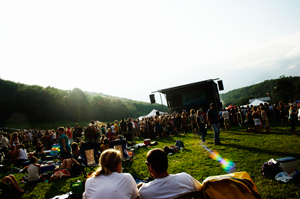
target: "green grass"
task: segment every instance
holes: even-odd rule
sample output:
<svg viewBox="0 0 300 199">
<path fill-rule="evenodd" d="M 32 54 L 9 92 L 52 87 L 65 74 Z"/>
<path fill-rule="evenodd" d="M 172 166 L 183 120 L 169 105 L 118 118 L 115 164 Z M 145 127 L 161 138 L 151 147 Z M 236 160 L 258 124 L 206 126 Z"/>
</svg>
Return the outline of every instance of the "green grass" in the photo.
<svg viewBox="0 0 300 199">
<path fill-rule="evenodd" d="M 271 122 L 271 133 L 251 133 L 245 132 L 245 128 L 235 127 L 227 133 L 221 131 L 220 137 L 223 145 L 217 146 L 213 145 L 213 132 L 209 130 L 206 138 L 207 142 L 206 144 L 210 149 L 218 151 L 221 156 L 234 162 L 237 166 L 237 171 L 245 171 L 251 176 L 257 187 L 259 194 L 264 198 L 300 198 L 300 177 L 297 179 L 286 184 L 264 178 L 261 174 L 261 168 L 262 164 L 272 158 L 276 159 L 283 157 L 294 157 L 300 160 L 300 153 L 299 149 L 300 141 L 300 136 L 291 134 L 289 125 L 281 126 Z M 178 136 L 170 137 L 163 139 L 156 139 L 158 145 L 150 147 L 136 149 L 133 164 L 129 171 L 132 175 L 143 179 L 149 177 L 145 163 L 146 155 L 149 149 L 157 148 L 161 148 L 165 145 L 175 144 L 176 139 L 180 139 L 184 142 L 186 149 L 172 155 L 168 156 L 169 160 L 169 173 L 187 172 L 193 176 L 201 183 L 206 177 L 210 176 L 226 174 L 219 163 L 209 157 L 209 153 L 199 145 L 200 141 L 199 137 L 194 137 L 190 132 L 188 137 Z M 70 181 L 83 180 L 84 176 L 82 175 L 76 178 L 63 180 L 53 183 L 41 183 L 34 187 L 21 183 L 21 187 L 31 192 L 21 197 L 23 198 L 50 198 L 56 195 L 62 194 L 70 191 L 69 185 Z M 2 177 L 11 171 L 7 169 L 0 176 Z M 296 133 L 300 131 L 299 123 L 297 123 Z M 16 174 L 18 180 L 25 174 Z M 142 138 L 137 140 L 142 143 Z"/>
</svg>

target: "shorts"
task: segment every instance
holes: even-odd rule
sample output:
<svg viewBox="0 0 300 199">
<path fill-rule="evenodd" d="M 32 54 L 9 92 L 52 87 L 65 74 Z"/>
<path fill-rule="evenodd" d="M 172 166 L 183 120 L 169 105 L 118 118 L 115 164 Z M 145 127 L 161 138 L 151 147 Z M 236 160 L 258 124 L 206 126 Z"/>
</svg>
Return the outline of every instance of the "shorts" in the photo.
<svg viewBox="0 0 300 199">
<path fill-rule="evenodd" d="M 255 126 L 261 125 L 261 120 L 259 118 L 255 118 L 254 121 Z"/>
<path fill-rule="evenodd" d="M 224 124 L 225 126 L 229 126 L 230 124 L 230 119 L 224 119 Z"/>
<path fill-rule="evenodd" d="M 197 129 L 198 129 L 197 123 L 192 123 L 192 130 Z"/>
</svg>

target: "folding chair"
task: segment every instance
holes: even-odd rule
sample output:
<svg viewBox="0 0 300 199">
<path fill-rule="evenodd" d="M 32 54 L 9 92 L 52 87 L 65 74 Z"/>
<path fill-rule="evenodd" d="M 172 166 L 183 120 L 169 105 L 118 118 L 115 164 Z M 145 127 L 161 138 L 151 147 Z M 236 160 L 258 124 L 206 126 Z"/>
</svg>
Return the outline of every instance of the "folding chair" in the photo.
<svg viewBox="0 0 300 199">
<path fill-rule="evenodd" d="M 112 141 L 109 143 L 109 147 L 112 148 L 113 148 L 120 151 L 121 153 L 121 155 L 124 167 L 130 167 L 132 165 L 133 159 L 133 155 L 132 153 L 127 151 L 126 146 L 126 141 L 124 140 L 118 140 L 116 141 Z"/>
<path fill-rule="evenodd" d="M 85 166 L 99 166 L 98 164 L 99 156 L 98 147 L 97 143 L 89 142 L 82 144 L 81 148 L 80 146 L 81 155 L 84 167 Z"/>
<path fill-rule="evenodd" d="M 203 199 L 205 198 L 202 191 L 192 191 L 185 193 L 181 194 L 175 198 L 173 199 Z"/>
</svg>

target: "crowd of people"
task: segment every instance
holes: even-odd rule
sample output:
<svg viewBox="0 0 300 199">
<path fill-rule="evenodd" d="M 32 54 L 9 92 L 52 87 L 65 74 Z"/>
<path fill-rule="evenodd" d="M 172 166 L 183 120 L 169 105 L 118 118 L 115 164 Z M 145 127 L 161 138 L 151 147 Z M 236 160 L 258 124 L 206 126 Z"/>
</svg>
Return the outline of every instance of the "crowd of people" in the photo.
<svg viewBox="0 0 300 199">
<path fill-rule="evenodd" d="M 256 106 L 238 107 L 231 107 L 218 110 L 215 104 L 211 102 L 209 110 L 204 110 L 201 108 L 197 110 L 192 109 L 188 112 L 176 113 L 139 119 L 130 118 L 105 124 L 93 121 L 83 129 L 76 123 L 74 127 L 68 126 L 66 128 L 60 127 L 56 130 L 28 130 L 9 134 L 5 132 L 1 134 L 1 151 L 9 163 L 17 167 L 21 167 L 23 161 L 30 161 L 30 165 L 26 169 L 28 173 L 28 180 L 35 183 L 43 181 L 41 174 L 41 167 L 37 162 L 37 157 L 40 157 L 55 144 L 59 144 L 60 151 L 59 156 L 62 163 L 60 169 L 56 169 L 49 182 L 58 180 L 63 177 L 72 177 L 72 164 L 79 164 L 79 160 L 81 155 L 80 146 L 84 143 L 97 143 L 101 155 L 99 161 L 99 169 L 87 180 L 83 197 L 86 198 L 95 198 L 100 194 L 106 193 L 105 198 L 135 198 L 139 195 L 143 198 L 155 198 L 159 195 L 163 198 L 169 198 L 185 192 L 200 189 L 200 183 L 188 174 L 184 173 L 176 174 L 169 174 L 167 171 L 168 165 L 167 154 L 179 151 L 182 145 L 169 146 L 165 146 L 163 150 L 159 149 L 155 149 L 148 152 L 146 163 L 150 174 L 154 177 L 154 181 L 136 186 L 135 182 L 131 175 L 121 173 L 122 164 L 120 152 L 109 148 L 109 142 L 116 140 L 121 140 L 132 141 L 136 138 L 140 137 L 153 139 L 154 138 L 163 138 L 181 133 L 184 136 L 201 137 L 202 142 L 206 142 L 205 137 L 207 133 L 207 128 L 211 128 L 214 133 L 214 145 L 220 145 L 220 135 L 221 127 L 225 127 L 225 131 L 230 131 L 233 125 L 244 127 L 247 125 L 247 131 L 262 132 L 266 132 L 270 131 L 270 120 L 278 120 L 283 124 L 289 121 L 292 133 L 295 134 L 295 121 L 299 116 L 299 112 L 293 104 L 286 106 L 281 103 L 277 106 L 268 105 L 267 103 Z M 25 191 L 20 188 L 13 176 L 7 176 L 2 181 L 12 183 L 16 190 L 21 193 Z M 100 189 L 97 185 L 100 183 L 104 185 Z M 33 147 L 36 151 L 27 151 Z M 187 133 L 192 131 L 192 135 Z M 163 189 L 160 187 L 170 187 Z"/>
</svg>

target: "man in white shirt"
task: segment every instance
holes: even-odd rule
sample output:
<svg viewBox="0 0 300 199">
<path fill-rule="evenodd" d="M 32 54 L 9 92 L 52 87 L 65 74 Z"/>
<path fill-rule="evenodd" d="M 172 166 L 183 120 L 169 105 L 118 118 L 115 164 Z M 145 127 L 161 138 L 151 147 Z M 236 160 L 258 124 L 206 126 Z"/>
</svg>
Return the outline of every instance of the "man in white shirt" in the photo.
<svg viewBox="0 0 300 199">
<path fill-rule="evenodd" d="M 200 190 L 201 186 L 200 182 L 195 179 L 187 173 L 169 174 L 167 170 L 168 166 L 168 161 L 167 154 L 163 150 L 159 149 L 152 149 L 147 154 L 147 159 L 146 163 L 148 168 L 149 173 L 152 175 L 155 180 L 148 183 L 139 184 L 139 193 L 142 199 L 153 199 L 158 198 L 163 199 L 174 198 L 181 194 L 192 191 Z"/>
<path fill-rule="evenodd" d="M 230 131 L 231 129 L 230 123 L 229 112 L 224 108 L 223 107 L 223 111 L 222 115 L 224 119 L 225 132 L 226 130 L 226 133 L 228 129 L 227 129 L 228 127 Z"/>
<path fill-rule="evenodd" d="M 8 143 L 7 134 L 8 133 L 4 132 L 0 142 L 1 144 L 1 149 L 3 153 L 4 151 L 5 157 L 8 151 Z"/>
</svg>

